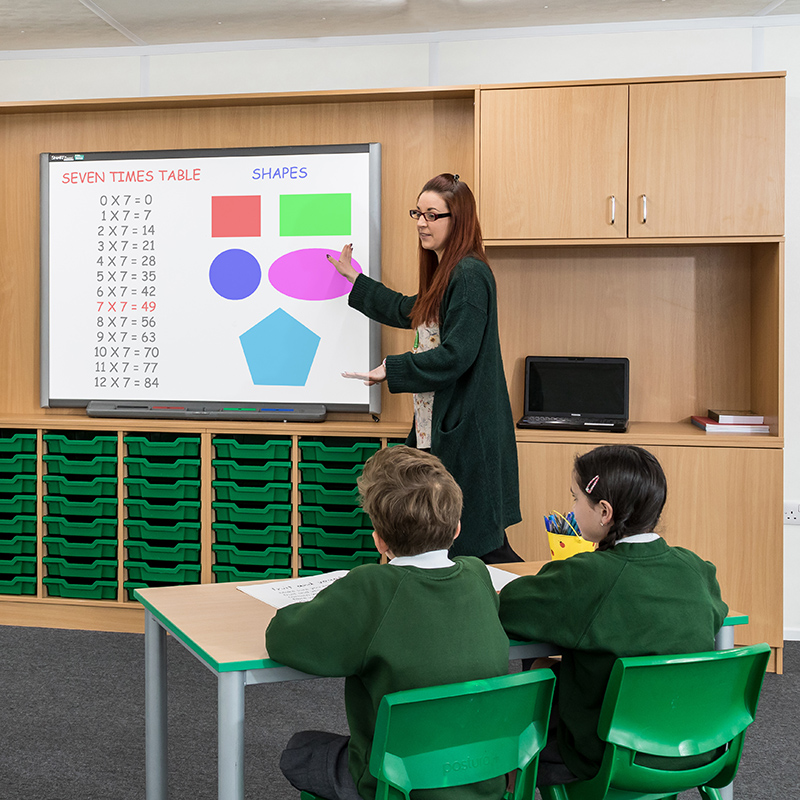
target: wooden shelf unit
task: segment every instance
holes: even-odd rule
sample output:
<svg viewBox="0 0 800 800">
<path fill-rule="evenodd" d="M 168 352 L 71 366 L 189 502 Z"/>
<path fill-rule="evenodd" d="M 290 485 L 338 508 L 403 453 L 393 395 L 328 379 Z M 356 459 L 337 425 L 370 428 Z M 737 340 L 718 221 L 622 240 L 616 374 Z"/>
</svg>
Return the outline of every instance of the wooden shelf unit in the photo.
<svg viewBox="0 0 800 800">
<path fill-rule="evenodd" d="M 324 435 L 386 439 L 405 437 L 412 417 L 410 397 L 384 392 L 382 422 L 375 424 L 365 415 L 333 414 L 324 425 L 296 425 L 92 420 L 76 410 L 39 408 L 38 153 L 45 151 L 155 149 L 381 141 L 383 145 L 383 278 L 388 285 L 410 294 L 416 290 L 416 244 L 405 213 L 425 180 L 441 171 L 457 171 L 477 192 L 490 261 L 498 283 L 502 347 L 514 415 L 521 416 L 525 355 L 627 355 L 631 361 L 631 427 L 626 435 L 518 431 L 524 521 L 508 533 L 513 543 L 526 558 L 546 558 L 541 514 L 568 503 L 568 478 L 574 454 L 599 444 L 622 440 L 652 449 L 664 463 L 671 489 L 663 529 L 670 543 L 688 546 L 716 563 L 728 604 L 750 614 L 751 624 L 737 630 L 742 642 L 769 641 L 779 670 L 782 638 L 783 263 L 784 73 L 766 73 L 452 88 L 7 104 L 0 107 L 0 202 L 15 212 L 0 219 L 0 238 L 9 267 L 1 279 L 5 301 L 0 307 L 0 357 L 7 371 L 0 389 L 0 427 L 39 431 L 58 430 L 117 431 L 173 431 L 198 433 L 202 439 L 203 580 L 211 578 L 211 435 L 264 432 L 293 437 L 295 460 L 299 437 Z M 37 597 L 0 596 L 0 623 L 140 630 L 141 610 L 120 594 L 116 601 L 73 601 L 43 596 L 40 576 Z M 687 421 L 710 406 L 753 407 L 769 418 L 769 436 L 709 436 Z M 410 332 L 384 329 L 384 354 L 410 349 Z M 649 194 L 648 224 L 637 223 L 641 194 Z M 42 466 L 39 462 L 39 577 L 41 573 Z M 680 215 L 667 221 L 660 212 L 677 207 Z M 718 151 L 719 163 L 695 166 Z M 687 154 L 686 136 L 696 149 Z"/>
</svg>

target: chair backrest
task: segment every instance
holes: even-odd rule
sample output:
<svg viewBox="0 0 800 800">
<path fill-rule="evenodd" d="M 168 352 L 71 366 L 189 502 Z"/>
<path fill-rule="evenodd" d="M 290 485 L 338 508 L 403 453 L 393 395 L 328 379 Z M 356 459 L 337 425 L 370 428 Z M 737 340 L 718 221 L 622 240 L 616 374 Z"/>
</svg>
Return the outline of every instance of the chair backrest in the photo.
<svg viewBox="0 0 800 800">
<path fill-rule="evenodd" d="M 485 780 L 519 769 L 514 798 L 532 797 L 539 751 L 545 746 L 555 678 L 550 670 L 542 669 L 481 680 L 397 692 L 383 697 L 378 713 L 369 768 L 378 781 L 377 799 L 398 794 L 407 798 L 411 790 L 458 786 Z"/>
<path fill-rule="evenodd" d="M 753 722 L 770 652 L 769 645 L 761 644 L 737 649 L 688 655 L 620 658 L 615 664 L 607 687 L 598 727 L 599 737 L 608 743 L 600 773 L 595 780 L 625 791 L 676 793 L 699 785 L 724 786 L 731 782 L 737 770 L 746 728 Z"/>
</svg>

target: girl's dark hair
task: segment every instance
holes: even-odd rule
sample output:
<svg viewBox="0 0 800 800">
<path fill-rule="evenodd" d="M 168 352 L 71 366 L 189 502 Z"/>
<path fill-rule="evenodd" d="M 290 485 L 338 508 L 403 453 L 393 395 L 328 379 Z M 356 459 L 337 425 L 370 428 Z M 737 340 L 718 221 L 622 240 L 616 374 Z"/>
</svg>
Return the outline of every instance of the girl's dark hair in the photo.
<svg viewBox="0 0 800 800">
<path fill-rule="evenodd" d="M 441 262 L 436 253 L 419 245 L 419 283 L 417 299 L 411 313 L 411 323 L 414 328 L 425 323 L 439 322 L 440 306 L 452 273 L 459 261 L 468 256 L 473 256 L 488 264 L 483 245 L 475 198 L 468 185 L 451 173 L 443 173 L 428 181 L 419 194 L 430 191 L 440 196 L 446 202 L 451 218 L 450 233 L 445 243 Z"/>
<path fill-rule="evenodd" d="M 606 550 L 625 537 L 654 530 L 658 522 L 666 500 L 666 478 L 658 460 L 649 452 L 633 445 L 611 445 L 599 447 L 575 458 L 574 471 L 578 487 L 594 505 L 605 499 L 613 508 L 613 522 L 605 538 L 598 543 L 597 550 Z"/>
</svg>

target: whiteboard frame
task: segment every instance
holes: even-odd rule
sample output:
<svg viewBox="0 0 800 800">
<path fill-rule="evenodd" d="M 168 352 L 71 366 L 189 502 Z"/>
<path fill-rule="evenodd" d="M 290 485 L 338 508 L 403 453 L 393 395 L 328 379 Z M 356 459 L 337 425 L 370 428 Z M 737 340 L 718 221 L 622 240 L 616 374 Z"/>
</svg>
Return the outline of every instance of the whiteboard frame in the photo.
<svg viewBox="0 0 800 800">
<path fill-rule="evenodd" d="M 369 253 L 370 277 L 380 281 L 381 275 L 381 144 L 377 142 L 357 144 L 186 149 L 137 151 L 104 151 L 80 153 L 40 153 L 40 404 L 43 408 L 54 407 L 82 408 L 98 398 L 50 398 L 50 228 L 49 213 L 50 179 L 49 163 L 54 163 L 52 157 L 58 156 L 60 160 L 75 160 L 75 156 L 89 156 L 91 161 L 156 158 L 190 158 L 244 156 L 284 155 L 297 156 L 316 154 L 354 153 L 367 152 L 369 164 Z M 367 412 L 378 418 L 381 411 L 381 394 L 380 383 L 368 388 L 368 403 L 348 404 L 342 403 L 324 404 L 329 411 Z M 370 367 L 381 361 L 381 325 L 370 319 L 368 323 Z M 202 398 L 159 397 L 149 401 L 156 403 L 204 402 Z M 226 403 L 238 403 L 242 398 L 232 397 Z M 113 402 L 125 403 L 131 398 L 121 397 Z M 324 402 L 321 398 L 308 403 Z M 282 402 L 278 396 L 273 402 Z"/>
</svg>

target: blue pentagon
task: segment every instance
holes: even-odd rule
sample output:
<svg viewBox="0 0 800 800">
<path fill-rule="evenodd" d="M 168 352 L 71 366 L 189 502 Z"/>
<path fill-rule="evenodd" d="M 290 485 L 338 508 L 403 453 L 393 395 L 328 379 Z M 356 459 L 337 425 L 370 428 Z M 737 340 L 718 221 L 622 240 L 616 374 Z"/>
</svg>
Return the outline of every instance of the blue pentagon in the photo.
<svg viewBox="0 0 800 800">
<path fill-rule="evenodd" d="M 282 309 L 278 309 L 240 336 L 240 340 L 254 385 L 270 385 L 301 386 L 305 385 L 320 341 L 320 337 Z"/>
</svg>

